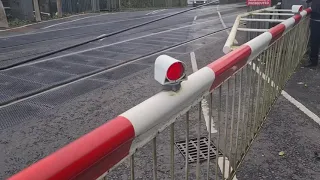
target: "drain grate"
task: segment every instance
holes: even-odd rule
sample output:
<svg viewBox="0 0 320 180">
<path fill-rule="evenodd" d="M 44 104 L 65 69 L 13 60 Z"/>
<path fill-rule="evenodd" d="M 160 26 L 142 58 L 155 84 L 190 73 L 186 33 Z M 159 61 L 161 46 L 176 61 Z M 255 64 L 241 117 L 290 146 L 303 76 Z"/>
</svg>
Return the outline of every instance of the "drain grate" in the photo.
<svg viewBox="0 0 320 180">
<path fill-rule="evenodd" d="M 208 140 L 206 137 L 201 137 L 200 140 L 200 155 L 199 157 L 200 161 L 203 161 L 208 159 L 208 157 L 211 159 L 216 159 L 217 149 L 215 146 L 211 141 L 210 146 L 210 151 L 208 152 L 209 141 Z M 197 138 L 193 139 L 190 139 L 188 143 L 189 153 L 188 162 L 191 163 L 196 162 L 197 160 Z M 186 141 L 180 141 L 175 143 L 176 146 L 180 152 L 184 157 L 186 160 L 186 152 L 187 146 Z M 219 155 L 223 155 L 222 154 L 219 150 Z"/>
</svg>

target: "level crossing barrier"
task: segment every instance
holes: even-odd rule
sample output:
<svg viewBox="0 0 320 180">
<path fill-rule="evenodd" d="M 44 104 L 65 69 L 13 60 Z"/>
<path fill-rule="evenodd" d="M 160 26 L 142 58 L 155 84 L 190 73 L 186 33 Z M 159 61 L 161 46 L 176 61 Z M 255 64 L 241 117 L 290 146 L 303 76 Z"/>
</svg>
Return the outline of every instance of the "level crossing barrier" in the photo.
<svg viewBox="0 0 320 180">
<path fill-rule="evenodd" d="M 279 24 L 187 77 L 181 71 L 184 67 L 178 65 L 176 69 L 170 69 L 171 65 L 166 65 L 164 71 L 171 74 L 169 80 L 181 80 L 181 87 L 172 91 L 168 90 L 162 91 L 113 119 L 54 153 L 9 178 L 10 180 L 79 179 L 196 179 L 233 179 L 250 146 L 263 124 L 270 109 L 277 98 L 286 82 L 295 69 L 306 50 L 309 34 L 309 15 L 312 9 L 306 9 Z M 176 65 L 181 63 L 163 54 L 157 59 L 169 59 Z M 174 73 L 179 73 L 178 78 Z"/>
<path fill-rule="evenodd" d="M 282 22 L 295 14 L 302 6 L 294 5 L 295 9 L 279 9 L 282 3 L 278 3 L 278 4 L 272 7 L 265 8 L 238 15 L 233 26 L 229 36 L 224 46 L 223 51 L 225 53 L 229 53 L 234 48 L 240 47 L 238 46 L 240 45 L 233 42 L 237 42 L 236 39 L 237 35 L 239 34 L 242 36 L 245 34 L 247 38 L 247 41 L 249 41 L 263 33 L 268 31 L 269 29 Z"/>
</svg>

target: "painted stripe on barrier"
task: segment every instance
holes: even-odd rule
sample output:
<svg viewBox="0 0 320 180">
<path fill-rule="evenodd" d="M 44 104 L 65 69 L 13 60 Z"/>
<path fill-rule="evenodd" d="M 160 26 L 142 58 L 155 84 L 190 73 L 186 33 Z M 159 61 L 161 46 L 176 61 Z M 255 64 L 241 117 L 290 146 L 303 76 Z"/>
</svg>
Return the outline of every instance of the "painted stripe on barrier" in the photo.
<svg viewBox="0 0 320 180">
<path fill-rule="evenodd" d="M 295 24 L 299 23 L 302 17 L 300 14 L 297 14 L 292 17 L 295 19 Z"/>
<path fill-rule="evenodd" d="M 272 35 L 270 32 L 266 32 L 246 43 L 244 44 L 247 45 L 251 48 L 251 54 L 249 58 L 249 62 L 250 61 L 256 57 L 264 50 L 268 47 L 272 39 Z"/>
<path fill-rule="evenodd" d="M 308 14 L 308 12 L 304 10 L 305 11 L 303 11 L 299 14 L 303 17 L 307 16 Z"/>
<path fill-rule="evenodd" d="M 164 122 L 164 120 L 168 120 L 180 112 L 208 92 L 215 78 L 215 74 L 210 68 L 204 67 L 196 72 L 189 76 L 187 81 L 182 82 L 180 90 L 176 92 L 168 91 L 163 91 L 155 95 L 125 112 L 121 116 L 125 117 L 130 120 L 134 128 L 136 136 L 138 136 L 148 131 L 157 125 Z"/>
<path fill-rule="evenodd" d="M 292 17 L 288 19 L 281 23 L 281 24 L 285 25 L 285 31 L 290 30 L 291 26 L 292 28 L 295 23 L 295 19 Z"/>
<path fill-rule="evenodd" d="M 306 8 L 308 9 L 303 10 L 307 12 L 307 14 L 309 14 L 313 11 L 312 10 L 311 8 Z"/>
<path fill-rule="evenodd" d="M 285 32 L 286 28 L 287 27 L 283 24 L 278 24 L 278 25 L 274 27 L 269 30 L 269 34 L 270 32 L 272 36 L 272 40 L 269 44 L 281 37 L 284 32 Z"/>
<path fill-rule="evenodd" d="M 128 155 L 132 141 L 135 135 L 133 127 L 129 120 L 120 116 L 109 121 L 91 132 L 85 135 L 61 149 L 36 163 L 10 178 L 9 180 L 46 180 L 69 179 L 95 179 L 108 170 L 114 165 Z"/>
<path fill-rule="evenodd" d="M 116 164 L 126 157 L 136 144 L 133 139 L 136 141 L 144 133 L 150 130 L 154 130 L 158 131 L 155 126 L 176 117 L 184 110 L 189 108 L 195 102 L 200 99 L 233 75 L 249 61 L 259 55 L 263 50 L 267 48 L 272 39 L 281 31 L 283 27 L 289 27 L 293 20 L 299 19 L 298 16 L 282 24 L 280 30 L 264 33 L 235 50 L 189 76 L 188 81 L 182 82 L 179 92 L 163 91 L 150 98 L 129 110 L 118 117 L 108 122 L 61 149 L 15 175 L 8 180 L 40 180 L 47 179 L 51 180 L 60 179 L 93 179 L 97 178 Z M 310 13 L 312 9 L 308 9 L 304 12 Z M 302 11 L 300 19 L 305 15 Z"/>
<path fill-rule="evenodd" d="M 235 73 L 242 67 L 246 64 L 247 60 L 251 53 L 251 49 L 248 45 L 244 45 L 220 58 L 207 66 L 208 67 L 214 71 L 215 75 L 215 79 L 211 87 L 210 91 L 217 87 L 223 82 L 229 78 Z"/>
</svg>

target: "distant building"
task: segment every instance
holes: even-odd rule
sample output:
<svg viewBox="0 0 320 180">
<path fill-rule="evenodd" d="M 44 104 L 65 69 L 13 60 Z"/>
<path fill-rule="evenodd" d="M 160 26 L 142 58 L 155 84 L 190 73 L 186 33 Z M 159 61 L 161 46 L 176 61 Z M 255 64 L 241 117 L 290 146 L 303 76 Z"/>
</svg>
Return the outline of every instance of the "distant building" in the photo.
<svg viewBox="0 0 320 180">
<path fill-rule="evenodd" d="M 4 6 L 1 0 L 0 1 L 0 28 L 6 28 L 8 27 L 8 23 L 5 11 Z"/>
</svg>

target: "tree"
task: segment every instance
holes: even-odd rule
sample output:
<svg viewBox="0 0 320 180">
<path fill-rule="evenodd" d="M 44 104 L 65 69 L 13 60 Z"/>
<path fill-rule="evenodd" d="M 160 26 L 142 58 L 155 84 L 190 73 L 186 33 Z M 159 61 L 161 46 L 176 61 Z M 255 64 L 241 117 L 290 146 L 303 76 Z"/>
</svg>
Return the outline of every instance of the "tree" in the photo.
<svg viewBox="0 0 320 180">
<path fill-rule="evenodd" d="M 36 20 L 37 22 L 41 21 L 41 17 L 40 12 L 38 0 L 33 0 L 33 4 L 35 13 Z"/>
<path fill-rule="evenodd" d="M 0 27 L 8 28 L 8 26 L 9 28 L 7 19 L 6 15 L 2 1 L 0 0 Z"/>
<path fill-rule="evenodd" d="M 56 3 L 57 1 L 57 9 L 58 17 L 60 17 L 61 19 L 62 15 L 62 4 L 61 0 L 57 0 Z"/>
</svg>

